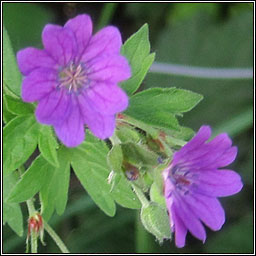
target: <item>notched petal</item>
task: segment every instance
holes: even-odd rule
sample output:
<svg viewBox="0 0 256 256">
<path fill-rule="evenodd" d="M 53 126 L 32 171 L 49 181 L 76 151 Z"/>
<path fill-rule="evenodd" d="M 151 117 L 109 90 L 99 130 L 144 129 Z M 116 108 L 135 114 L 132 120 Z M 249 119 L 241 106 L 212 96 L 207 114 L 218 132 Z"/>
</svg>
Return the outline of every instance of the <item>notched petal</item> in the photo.
<svg viewBox="0 0 256 256">
<path fill-rule="evenodd" d="M 51 92 L 56 89 L 57 84 L 56 80 L 57 74 L 55 70 L 43 68 L 38 68 L 40 69 L 36 69 L 30 73 L 27 77 L 25 77 L 22 83 L 22 100 L 26 102 L 32 102 L 40 100 L 43 98 L 48 96 L 50 92 Z"/>
<path fill-rule="evenodd" d="M 19 68 L 23 75 L 27 75 L 34 70 L 38 68 L 47 68 L 56 70 L 57 68 L 56 61 L 44 50 L 37 49 L 32 47 L 29 47 L 18 51 L 17 56 L 17 61 Z"/>
<path fill-rule="evenodd" d="M 83 53 L 87 46 L 92 35 L 92 30 L 93 26 L 92 21 L 89 15 L 83 14 L 81 15 L 77 15 L 76 17 L 69 20 L 68 21 L 65 25 L 64 27 L 68 28 L 68 29 L 72 30 L 75 36 L 78 48 L 78 55 L 80 55 Z"/>
<path fill-rule="evenodd" d="M 61 27 L 62 26 L 52 25 L 51 24 L 45 26 L 43 31 L 42 34 L 43 46 L 44 44 L 45 49 L 54 59 L 59 65 L 61 65 L 65 66 L 73 60 L 77 54 L 77 44 L 76 42 L 74 33 L 70 29 Z"/>
<path fill-rule="evenodd" d="M 87 62 L 91 60 L 91 59 L 101 55 L 102 54 L 119 54 L 122 43 L 121 35 L 117 27 L 112 26 L 108 26 L 104 28 L 103 28 L 92 37 L 87 47 L 85 52 L 82 57 L 82 61 L 86 63 Z"/>
</svg>

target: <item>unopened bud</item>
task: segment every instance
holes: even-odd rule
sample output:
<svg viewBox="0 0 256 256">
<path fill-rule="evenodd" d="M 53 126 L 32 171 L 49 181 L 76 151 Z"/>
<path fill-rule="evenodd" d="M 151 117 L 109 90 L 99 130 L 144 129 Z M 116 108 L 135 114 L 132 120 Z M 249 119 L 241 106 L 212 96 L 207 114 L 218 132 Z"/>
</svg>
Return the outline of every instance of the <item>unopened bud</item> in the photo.
<svg viewBox="0 0 256 256">
<path fill-rule="evenodd" d="M 36 235 L 36 237 L 40 236 L 40 241 L 41 239 L 42 244 L 44 244 L 43 239 L 44 228 L 43 227 L 43 220 L 41 215 L 37 212 L 37 213 L 29 218 L 28 222 L 28 226 L 27 243 L 31 233 L 32 233 Z"/>
</svg>

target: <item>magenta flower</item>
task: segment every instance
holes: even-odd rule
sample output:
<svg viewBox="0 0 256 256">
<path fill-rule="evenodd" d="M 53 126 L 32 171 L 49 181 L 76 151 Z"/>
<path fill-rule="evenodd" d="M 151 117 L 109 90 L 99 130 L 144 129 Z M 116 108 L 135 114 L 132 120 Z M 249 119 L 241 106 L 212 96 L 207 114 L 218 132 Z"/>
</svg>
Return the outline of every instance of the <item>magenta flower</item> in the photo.
<svg viewBox="0 0 256 256">
<path fill-rule="evenodd" d="M 36 118 L 41 124 L 53 125 L 58 138 L 68 147 L 74 147 L 80 144 L 84 139 L 84 124 L 86 124 L 94 135 L 101 139 L 109 138 L 113 133 L 115 128 L 115 114 L 125 110 L 128 105 L 128 98 L 124 91 L 117 86 L 118 82 L 128 79 L 131 75 L 130 68 L 126 59 L 120 55 L 120 48 L 122 44 L 121 36 L 119 31 L 116 27 L 108 26 L 104 28 L 92 36 L 92 22 L 90 16 L 86 15 L 79 15 L 74 18 L 69 20 L 63 27 L 49 24 L 44 27 L 42 34 L 42 38 L 44 49 L 42 50 L 30 47 L 22 50 L 17 53 L 18 66 L 22 73 L 25 77 L 22 84 L 22 99 L 26 102 L 39 101 L 36 111 Z"/>
<path fill-rule="evenodd" d="M 206 233 L 201 221 L 210 228 L 215 231 L 220 230 L 225 221 L 225 213 L 217 197 L 229 196 L 239 192 L 243 186 L 240 176 L 235 172 L 231 170 L 219 170 L 217 169 L 228 165 L 233 162 L 237 154 L 237 147 L 231 146 L 232 142 L 226 133 L 222 133 L 209 142 L 207 142 L 211 135 L 211 130 L 209 126 L 202 126 L 194 138 L 178 151 L 174 154 L 173 159 L 169 167 L 165 170 L 163 174 L 165 181 L 165 186 L 164 193 L 169 214 L 171 230 L 175 232 L 175 242 L 177 247 L 184 247 L 187 231 L 197 238 L 205 242 L 206 238 Z"/>
</svg>

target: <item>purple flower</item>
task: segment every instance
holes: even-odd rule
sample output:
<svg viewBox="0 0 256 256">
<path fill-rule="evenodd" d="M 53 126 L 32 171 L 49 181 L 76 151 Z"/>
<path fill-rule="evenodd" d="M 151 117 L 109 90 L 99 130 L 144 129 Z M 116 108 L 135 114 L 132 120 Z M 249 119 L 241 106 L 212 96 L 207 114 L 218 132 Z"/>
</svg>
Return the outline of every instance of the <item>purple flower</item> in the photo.
<svg viewBox="0 0 256 256">
<path fill-rule="evenodd" d="M 232 142 L 226 133 L 222 133 L 209 142 L 207 142 L 211 135 L 211 130 L 209 126 L 202 126 L 194 138 L 178 151 L 174 154 L 173 159 L 170 165 L 163 173 L 165 181 L 165 186 L 164 193 L 169 214 L 171 230 L 175 232 L 175 242 L 177 247 L 184 247 L 187 231 L 197 238 L 205 242 L 206 238 L 206 233 L 201 221 L 210 228 L 215 231 L 220 230 L 225 221 L 225 213 L 217 197 L 229 196 L 239 192 L 243 186 L 240 176 L 235 172 L 231 170 L 217 170 L 220 168 L 228 165 L 233 162 L 237 154 L 237 147 L 232 146 Z"/>
<path fill-rule="evenodd" d="M 25 77 L 22 84 L 22 99 L 26 102 L 39 101 L 36 111 L 36 118 L 41 124 L 53 125 L 58 138 L 68 147 L 74 147 L 80 144 L 84 139 L 84 124 L 86 124 L 94 135 L 101 139 L 109 138 L 113 133 L 115 128 L 115 114 L 125 110 L 128 105 L 128 98 L 124 91 L 117 86 L 118 82 L 128 79 L 131 75 L 130 68 L 126 59 L 120 55 L 120 48 L 122 44 L 121 36 L 119 31 L 116 27 L 108 26 L 104 28 L 92 36 L 92 22 L 90 16 L 86 15 L 79 15 L 74 18 L 69 20 L 63 27 L 49 24 L 44 27 L 42 34 L 43 50 L 30 47 L 22 50 L 17 53 L 18 66 L 22 73 Z"/>
</svg>

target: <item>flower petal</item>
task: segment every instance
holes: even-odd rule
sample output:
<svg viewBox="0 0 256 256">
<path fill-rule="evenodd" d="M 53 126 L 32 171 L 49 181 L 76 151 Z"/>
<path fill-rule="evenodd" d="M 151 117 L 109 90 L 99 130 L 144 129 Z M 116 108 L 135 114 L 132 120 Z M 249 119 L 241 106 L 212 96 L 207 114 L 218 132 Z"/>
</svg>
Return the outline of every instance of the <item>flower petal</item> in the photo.
<svg viewBox="0 0 256 256">
<path fill-rule="evenodd" d="M 115 116 L 113 115 L 105 115 L 94 110 L 87 101 L 86 97 L 84 97 L 81 93 L 78 97 L 79 104 L 80 106 L 81 112 L 83 115 L 84 121 L 88 126 L 92 133 L 97 137 L 101 139 L 105 139 L 110 137 L 113 135 L 115 128 Z"/>
<path fill-rule="evenodd" d="M 63 65 L 63 66 L 68 64 L 69 62 L 73 60 L 77 53 L 77 46 L 73 32 L 70 29 L 55 25 L 46 25 L 42 33 L 42 38 L 45 49 L 53 58 L 58 64 Z"/>
<path fill-rule="evenodd" d="M 17 61 L 19 68 L 23 75 L 27 75 L 32 71 L 37 68 L 48 68 L 57 69 L 56 64 L 56 63 L 52 57 L 44 50 L 37 49 L 32 47 L 29 47 L 18 51 L 17 56 Z"/>
<path fill-rule="evenodd" d="M 73 106 L 72 111 L 70 114 L 63 123 L 54 126 L 55 132 L 58 137 L 62 142 L 62 143 L 68 147 L 75 147 L 82 143 L 84 141 L 85 135 L 83 121 L 78 106 Z"/>
<path fill-rule="evenodd" d="M 204 228 L 202 224 L 194 214 L 185 202 L 179 197 L 181 196 L 175 196 L 175 199 L 172 207 L 176 214 L 181 220 L 184 224 L 187 229 L 189 230 L 192 235 L 201 240 L 204 242 L 205 242 L 206 237 L 206 233 Z"/>
<path fill-rule="evenodd" d="M 55 89 L 57 85 L 56 81 L 57 73 L 52 69 L 40 68 L 33 71 L 26 77 L 25 78 L 22 83 L 22 97 L 23 101 L 28 102 L 33 102 L 41 99 L 47 96 L 51 91 L 55 90 Z"/>
<path fill-rule="evenodd" d="M 205 125 L 201 127 L 196 135 L 183 147 L 177 152 L 174 154 L 173 161 L 173 165 L 175 165 L 180 162 L 183 162 L 185 158 L 186 161 L 187 154 L 188 155 L 196 149 L 203 145 L 210 137 L 211 135 L 211 129 L 209 126 L 205 126 Z"/>
<path fill-rule="evenodd" d="M 190 170 L 197 169 L 214 169 L 218 168 L 223 167 L 231 163 L 235 160 L 237 153 L 237 147 L 231 147 L 232 143 L 231 139 L 229 138 L 227 134 L 220 134 L 214 139 L 208 143 L 204 144 L 190 152 L 183 157 L 183 165 L 189 166 Z"/>
<path fill-rule="evenodd" d="M 70 113 L 72 106 L 71 95 L 67 94 L 68 93 L 64 90 L 59 90 L 55 89 L 47 96 L 40 101 L 37 107 L 36 112 L 36 116 L 38 121 L 43 124 L 54 125 L 58 125 L 64 122 L 66 118 L 70 115 Z"/>
<path fill-rule="evenodd" d="M 185 246 L 185 242 L 187 233 L 187 229 L 185 225 L 184 225 L 182 221 L 173 209 L 172 214 L 174 223 L 175 235 L 175 243 L 178 248 L 181 248 Z"/>
<path fill-rule="evenodd" d="M 84 92 L 84 96 L 86 97 L 86 100 L 96 111 L 101 113 L 105 115 L 112 115 L 119 112 L 124 111 L 128 106 L 128 98 L 125 92 L 120 88 L 116 85 L 112 84 L 100 83 L 101 82 L 94 84 Z"/>
<path fill-rule="evenodd" d="M 130 78 L 131 74 L 130 67 L 126 58 L 120 55 L 104 55 L 106 56 L 97 57 L 90 61 L 86 66 L 88 67 L 89 71 L 88 76 L 89 80 L 106 81 L 116 83 L 127 79 Z"/>
<path fill-rule="evenodd" d="M 193 192 L 202 194 L 206 195 L 210 197 L 220 197 L 232 195 L 237 193 L 242 189 L 243 185 L 240 175 L 235 172 L 231 170 L 201 170 L 203 171 L 194 172 L 198 174 L 198 175 L 197 179 L 198 183 L 196 186 L 192 187 L 193 191 Z"/>
<path fill-rule="evenodd" d="M 119 54 L 122 43 L 121 35 L 119 31 L 116 27 L 111 26 L 107 26 L 95 34 L 91 39 L 82 57 L 82 61 L 85 63 L 99 55 L 104 54 Z"/>
<path fill-rule="evenodd" d="M 68 20 L 64 27 L 68 28 L 68 29 L 72 30 L 75 36 L 78 48 L 78 50 L 77 54 L 80 56 L 84 51 L 87 46 L 92 35 L 92 27 L 93 27 L 91 19 L 89 15 L 83 14 L 84 15 L 79 15 L 72 19 Z"/>
<path fill-rule="evenodd" d="M 218 199 L 194 193 L 188 193 L 187 195 L 183 196 L 183 199 L 194 213 L 197 217 L 198 217 L 209 227 L 213 230 L 220 230 L 225 221 L 225 213 Z"/>
</svg>

